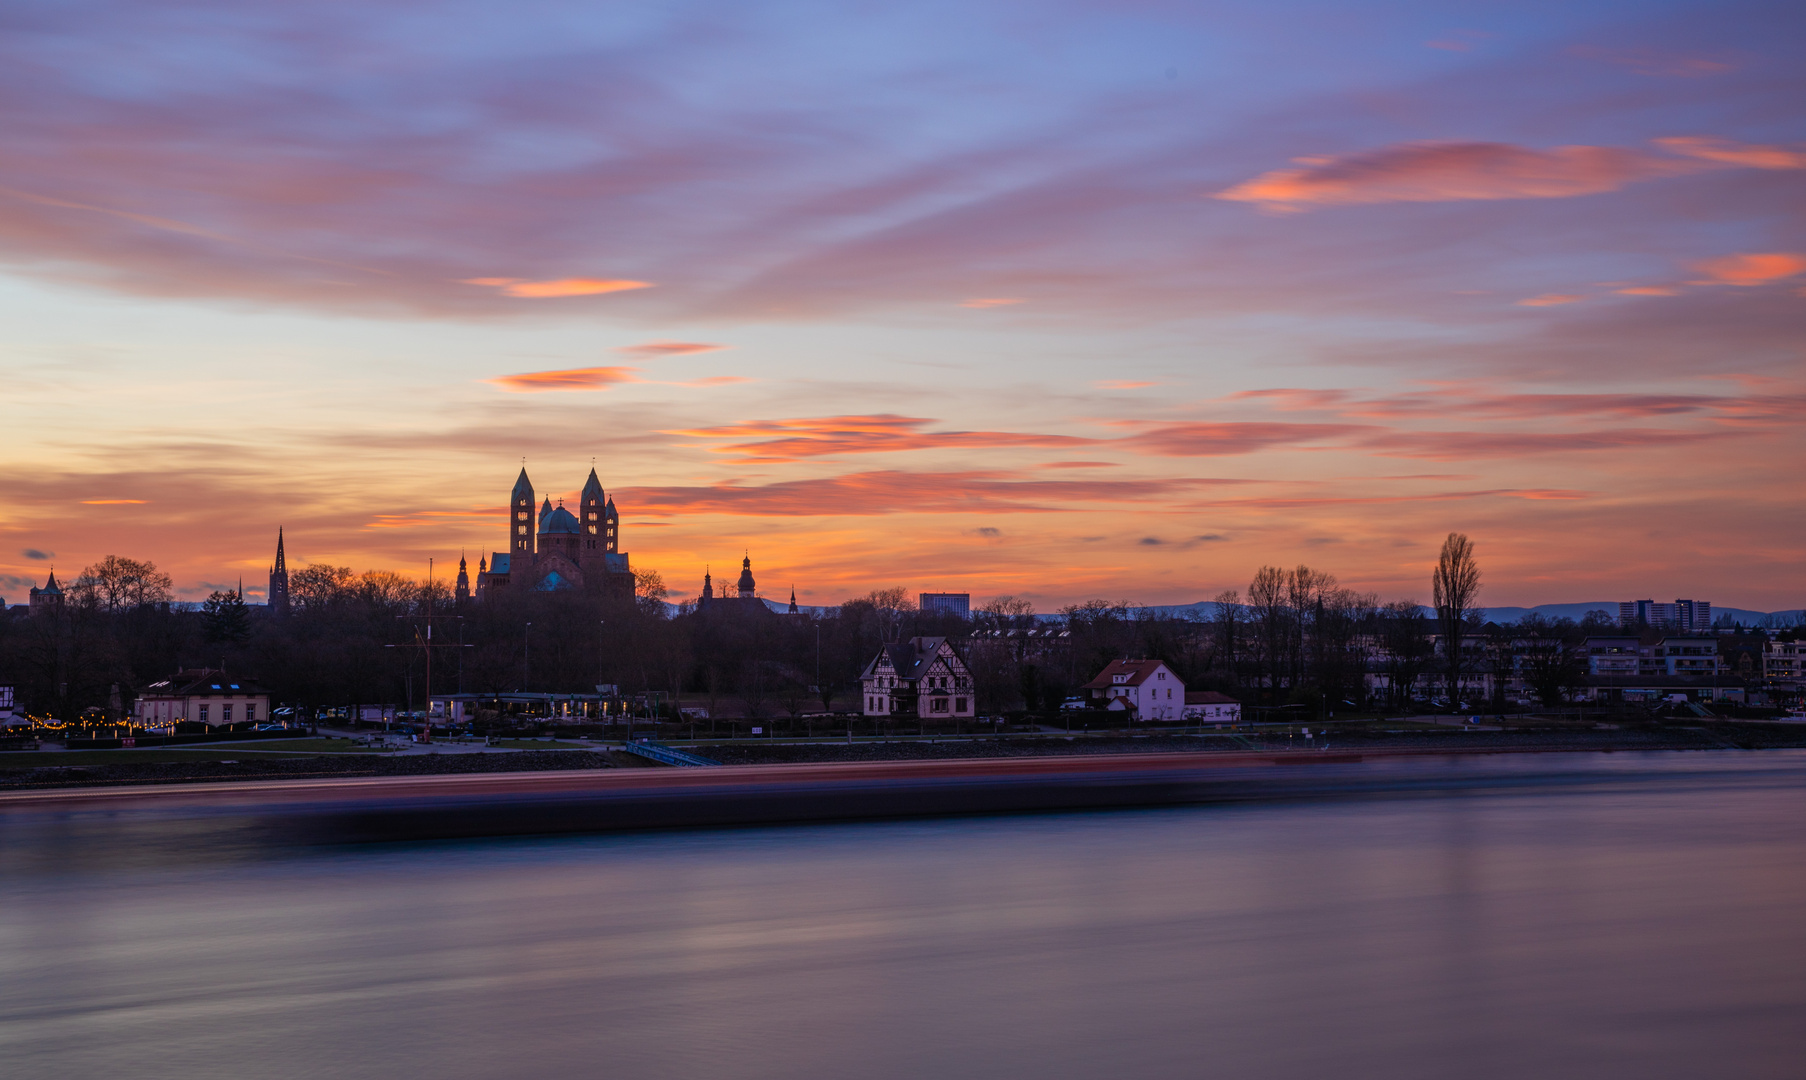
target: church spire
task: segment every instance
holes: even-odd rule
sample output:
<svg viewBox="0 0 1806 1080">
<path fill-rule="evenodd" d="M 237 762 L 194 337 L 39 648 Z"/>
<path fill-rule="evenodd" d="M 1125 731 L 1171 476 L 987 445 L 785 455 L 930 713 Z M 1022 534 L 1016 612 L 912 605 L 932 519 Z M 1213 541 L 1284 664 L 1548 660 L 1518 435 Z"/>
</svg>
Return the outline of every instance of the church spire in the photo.
<svg viewBox="0 0 1806 1080">
<path fill-rule="evenodd" d="M 289 589 L 289 575 L 287 571 L 283 528 L 279 527 L 278 542 L 274 563 L 270 571 L 268 589 L 266 595 L 266 606 L 273 614 L 280 615 L 286 614 L 290 610 Z M 240 598 L 244 597 L 241 578 L 240 589 Z"/>
</svg>

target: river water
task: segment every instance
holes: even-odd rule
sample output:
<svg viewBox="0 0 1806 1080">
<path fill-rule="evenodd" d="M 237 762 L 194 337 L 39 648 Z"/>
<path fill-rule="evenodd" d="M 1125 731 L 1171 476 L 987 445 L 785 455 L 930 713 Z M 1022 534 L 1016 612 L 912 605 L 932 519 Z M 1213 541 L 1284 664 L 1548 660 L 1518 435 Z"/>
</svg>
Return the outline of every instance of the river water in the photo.
<svg viewBox="0 0 1806 1080">
<path fill-rule="evenodd" d="M 208 855 L 203 837 L 185 860 L 30 853 L 32 838 L 12 835 L 0 878 L 0 1073 L 22 1078 L 581 1077 L 1798 1077 L 1806 1073 L 1806 754 L 1613 755 L 1624 783 L 1458 789 L 1436 795 L 1093 813 Z"/>
</svg>

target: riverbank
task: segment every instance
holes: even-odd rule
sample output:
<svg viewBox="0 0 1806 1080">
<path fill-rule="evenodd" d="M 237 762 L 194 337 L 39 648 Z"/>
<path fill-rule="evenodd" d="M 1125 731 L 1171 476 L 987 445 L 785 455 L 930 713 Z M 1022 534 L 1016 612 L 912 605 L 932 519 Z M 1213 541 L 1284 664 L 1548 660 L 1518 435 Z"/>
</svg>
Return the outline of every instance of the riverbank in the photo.
<svg viewBox="0 0 1806 1080">
<path fill-rule="evenodd" d="M 1440 754 L 1806 748 L 1806 726 L 1747 723 L 1718 723 L 1614 730 L 1588 729 L 1512 731 L 1451 729 L 1390 731 L 1374 729 L 1341 730 L 1311 738 L 1283 733 L 1222 733 L 1203 735 L 1050 735 L 1043 737 L 785 741 L 737 740 L 680 744 L 691 752 L 733 766 L 1086 757 L 1103 755 L 1190 754 L 1207 751 L 1224 756 L 1335 752 Z M 315 778 L 399 777 L 647 768 L 651 763 L 600 743 L 584 746 L 524 741 L 484 752 L 467 746 L 415 747 L 404 753 L 368 749 L 348 740 L 329 754 L 229 747 L 12 753 L 0 754 L 0 791 L 195 783 L 287 781 Z"/>
</svg>

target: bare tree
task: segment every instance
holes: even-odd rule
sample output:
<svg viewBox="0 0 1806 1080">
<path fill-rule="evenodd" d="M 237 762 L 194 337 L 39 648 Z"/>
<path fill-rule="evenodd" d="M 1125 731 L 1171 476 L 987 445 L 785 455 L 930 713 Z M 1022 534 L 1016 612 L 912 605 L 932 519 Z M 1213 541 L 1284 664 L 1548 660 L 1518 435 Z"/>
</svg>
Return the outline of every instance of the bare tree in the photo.
<svg viewBox="0 0 1806 1080">
<path fill-rule="evenodd" d="M 71 589 L 77 603 L 116 611 L 169 600 L 173 583 L 170 576 L 158 570 L 152 562 L 110 555 L 98 563 L 86 568 L 72 584 Z"/>
<path fill-rule="evenodd" d="M 1389 603 L 1383 607 L 1381 617 L 1382 637 L 1394 707 L 1401 708 L 1409 707 L 1429 650 L 1428 634 L 1422 609 L 1416 600 L 1407 599 Z"/>
<path fill-rule="evenodd" d="M 1442 634 L 1448 670 L 1448 692 L 1451 708 L 1459 698 L 1462 663 L 1462 637 L 1469 619 L 1484 613 L 1475 604 L 1480 589 L 1481 572 L 1475 560 L 1474 546 L 1465 534 L 1451 532 L 1445 539 L 1432 580 L 1433 601 Z"/>
<path fill-rule="evenodd" d="M 341 602 L 353 595 L 357 584 L 357 576 L 351 568 L 326 565 L 311 565 L 295 572 L 290 581 L 290 601 L 302 609 L 322 609 L 336 602 Z"/>
<path fill-rule="evenodd" d="M 895 643 L 899 638 L 904 615 L 916 609 L 915 602 L 908 598 L 907 590 L 902 587 L 893 587 L 874 591 L 858 601 L 848 601 L 849 605 L 861 601 L 870 604 L 877 619 L 882 642 Z"/>
<path fill-rule="evenodd" d="M 1289 611 L 1287 603 L 1287 573 L 1278 567 L 1262 566 L 1248 587 L 1248 609 L 1256 631 L 1256 642 L 1270 697 L 1277 700 L 1289 637 Z"/>
<path fill-rule="evenodd" d="M 1221 591 L 1213 600 L 1216 605 L 1216 613 L 1214 621 L 1216 658 L 1218 665 L 1233 686 L 1237 678 L 1238 664 L 1238 647 L 1240 636 L 1240 625 L 1243 613 L 1240 594 L 1236 589 Z"/>
</svg>

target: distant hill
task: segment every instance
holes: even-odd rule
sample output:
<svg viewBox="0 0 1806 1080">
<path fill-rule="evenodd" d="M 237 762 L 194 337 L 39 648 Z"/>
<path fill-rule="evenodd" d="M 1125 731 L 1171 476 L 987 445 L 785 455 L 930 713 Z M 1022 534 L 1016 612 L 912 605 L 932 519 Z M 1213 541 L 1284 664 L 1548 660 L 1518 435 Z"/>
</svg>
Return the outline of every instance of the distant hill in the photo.
<svg viewBox="0 0 1806 1080">
<path fill-rule="evenodd" d="M 1515 623 L 1533 612 L 1550 619 L 1565 617 L 1580 621 L 1589 611 L 1603 610 L 1615 616 L 1618 608 L 1618 602 L 1597 601 L 1584 603 L 1548 604 L 1531 607 L 1505 606 L 1485 608 L 1486 618 L 1500 624 Z M 1714 619 L 1728 615 L 1732 620 L 1745 626 L 1758 626 L 1771 617 L 1786 625 L 1806 623 L 1806 610 L 1798 609 L 1764 612 L 1747 609 L 1714 606 Z M 1153 610 L 1174 614 L 1195 613 L 1198 617 L 1215 618 L 1217 605 L 1213 602 L 1201 601 L 1187 605 L 1155 606 Z"/>
<path fill-rule="evenodd" d="M 1598 601 L 1584 603 L 1548 604 L 1531 607 L 1507 606 L 1485 608 L 1487 619 L 1501 624 L 1514 623 L 1533 612 L 1550 619 L 1565 617 L 1580 621 L 1589 611 L 1602 610 L 1616 616 L 1617 602 Z M 1806 624 L 1806 609 L 1793 609 L 1770 612 L 1714 606 L 1714 619 L 1729 615 L 1733 621 L 1745 626 L 1759 626 L 1772 615 L 1782 625 Z M 1185 605 L 1152 605 L 1148 609 L 1170 615 L 1191 615 L 1202 620 L 1216 617 L 1217 605 L 1209 600 Z M 799 612 L 808 615 L 822 615 L 832 611 L 832 607 L 799 605 Z M 788 610 L 788 603 L 760 597 L 772 611 L 782 613 Z M 1036 617 L 1042 621 L 1051 621 L 1060 618 L 1058 612 L 1043 612 Z M 667 603 L 667 611 L 674 616 L 677 611 L 677 604 Z"/>
</svg>

